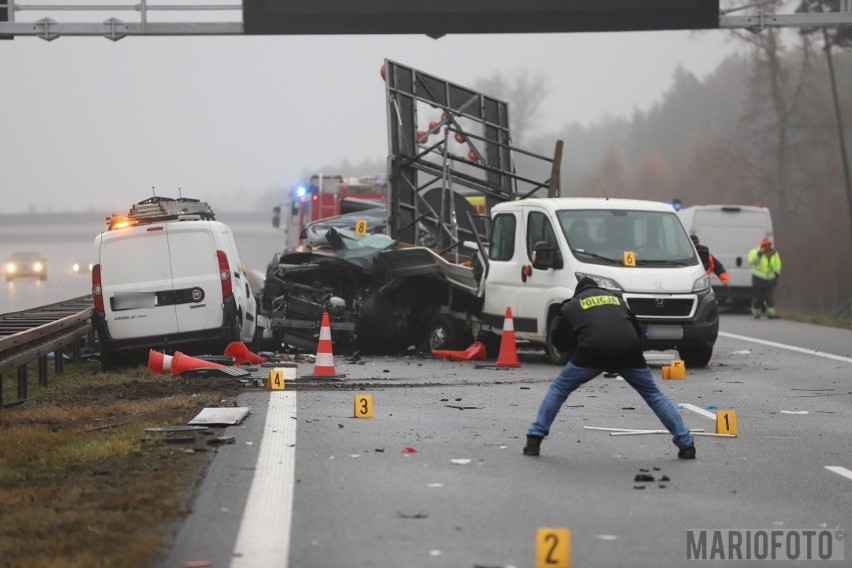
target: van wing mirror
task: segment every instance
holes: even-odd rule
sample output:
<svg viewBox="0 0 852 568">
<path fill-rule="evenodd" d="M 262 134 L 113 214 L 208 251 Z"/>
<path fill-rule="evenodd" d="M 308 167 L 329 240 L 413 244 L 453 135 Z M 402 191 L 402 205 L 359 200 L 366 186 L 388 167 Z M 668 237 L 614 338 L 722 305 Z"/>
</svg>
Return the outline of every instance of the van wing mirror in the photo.
<svg viewBox="0 0 852 568">
<path fill-rule="evenodd" d="M 561 269 L 563 265 L 560 253 L 556 246 L 545 241 L 540 241 L 535 243 L 533 250 L 533 268 L 541 270 L 545 270 L 551 268 Z"/>
</svg>

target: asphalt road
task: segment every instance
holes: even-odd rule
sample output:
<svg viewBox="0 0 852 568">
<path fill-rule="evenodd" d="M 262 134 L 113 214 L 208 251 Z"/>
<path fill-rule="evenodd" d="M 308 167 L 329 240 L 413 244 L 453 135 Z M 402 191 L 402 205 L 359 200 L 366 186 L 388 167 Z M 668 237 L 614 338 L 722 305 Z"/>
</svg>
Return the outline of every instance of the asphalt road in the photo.
<svg viewBox="0 0 852 568">
<path fill-rule="evenodd" d="M 785 560 L 789 566 L 852 566 L 852 548 L 844 544 L 852 521 L 852 458 L 852 331 L 727 315 L 709 367 L 687 370 L 687 380 L 659 382 L 690 428 L 715 432 L 715 409 L 734 410 L 739 436 L 735 438 L 697 437 L 697 460 L 678 460 L 669 434 L 616 436 L 583 427 L 658 429 L 662 427 L 641 399 L 622 379 L 599 377 L 572 394 L 560 413 L 538 459 L 521 456 L 526 431 L 557 368 L 544 362 L 542 355 L 521 351 L 520 369 L 474 369 L 474 364 L 402 357 L 366 359 L 357 364 L 335 356 L 337 371 L 348 376 L 335 384 L 324 381 L 319 390 L 294 390 L 308 380 L 296 379 L 289 390 L 247 392 L 238 402 L 253 409 L 241 425 L 225 429 L 237 442 L 220 448 L 193 508 L 164 567 L 175 568 L 206 560 L 210 566 L 275 566 L 297 568 L 559 567 L 564 557 L 574 566 L 633 567 L 774 565 L 773 560 L 736 561 L 690 559 L 687 530 L 728 531 L 723 535 L 778 531 L 801 536 L 805 530 L 829 531 L 834 560 Z M 541 556 L 553 544 L 563 545 L 562 534 L 537 536 L 540 528 L 570 529 L 570 552 Z M 354 397 L 359 394 L 373 395 L 373 418 L 354 418 Z M 647 353 L 655 376 L 675 354 Z M 654 482 L 635 482 L 637 473 L 654 476 Z M 310 374 L 311 365 L 300 365 L 297 375 Z"/>
</svg>

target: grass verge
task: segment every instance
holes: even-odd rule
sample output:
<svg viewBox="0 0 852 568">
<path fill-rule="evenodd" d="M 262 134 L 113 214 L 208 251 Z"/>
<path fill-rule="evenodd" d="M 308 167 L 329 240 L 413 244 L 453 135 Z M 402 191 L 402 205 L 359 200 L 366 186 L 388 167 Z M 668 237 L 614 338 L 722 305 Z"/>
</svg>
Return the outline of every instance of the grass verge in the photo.
<svg viewBox="0 0 852 568">
<path fill-rule="evenodd" d="M 184 425 L 206 406 L 230 406 L 245 386 L 231 378 L 188 379 L 154 374 L 142 367 L 118 373 L 104 373 L 97 362 L 66 365 L 63 374 L 49 376 L 49 387 L 29 386 L 30 395 L 24 404 L 0 409 L 0 565 L 11 568 L 157 567 L 170 548 L 180 523 L 190 510 L 191 499 L 215 450 L 205 442 L 210 437 L 197 433 L 191 441 L 175 445 L 163 434 L 146 432 L 146 428 Z M 2 387 L 8 393 L 14 382 L 7 376 Z"/>
</svg>

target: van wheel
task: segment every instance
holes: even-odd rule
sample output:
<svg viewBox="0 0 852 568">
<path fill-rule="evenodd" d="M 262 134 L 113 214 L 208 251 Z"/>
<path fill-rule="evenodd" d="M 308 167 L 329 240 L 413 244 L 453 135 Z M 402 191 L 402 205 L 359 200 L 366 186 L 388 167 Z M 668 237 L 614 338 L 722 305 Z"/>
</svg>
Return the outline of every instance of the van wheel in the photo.
<svg viewBox="0 0 852 568">
<path fill-rule="evenodd" d="M 547 334 L 546 352 L 551 362 L 556 365 L 565 365 L 569 359 L 570 353 L 561 350 L 555 346 L 552 338 L 556 323 L 559 320 L 554 316 L 548 321 Z"/>
<path fill-rule="evenodd" d="M 112 350 L 106 345 L 102 343 L 100 347 L 100 359 L 102 371 L 114 371 L 119 370 L 130 365 L 130 360 L 125 354 L 119 351 Z"/>
<path fill-rule="evenodd" d="M 241 313 L 238 311 L 231 326 L 231 334 L 233 341 L 242 341 L 242 320 Z"/>
<path fill-rule="evenodd" d="M 713 346 L 701 345 L 703 346 L 686 346 L 678 348 L 678 352 L 681 358 L 684 362 L 687 368 L 696 368 L 705 367 L 709 362 L 712 356 Z"/>
</svg>

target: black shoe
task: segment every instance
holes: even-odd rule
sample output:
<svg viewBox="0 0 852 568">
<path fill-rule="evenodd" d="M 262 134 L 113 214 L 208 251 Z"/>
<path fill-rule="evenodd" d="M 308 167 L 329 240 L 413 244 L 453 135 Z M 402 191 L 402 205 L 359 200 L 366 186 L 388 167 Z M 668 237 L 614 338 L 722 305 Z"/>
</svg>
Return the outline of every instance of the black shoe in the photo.
<svg viewBox="0 0 852 568">
<path fill-rule="evenodd" d="M 530 456 L 540 456 L 540 447 L 543 437 L 539 436 L 527 435 L 527 443 L 523 450 L 523 455 Z"/>
<path fill-rule="evenodd" d="M 692 445 L 687 447 L 679 449 L 678 458 L 683 459 L 695 459 L 696 455 L 696 450 L 694 445 Z"/>
</svg>

